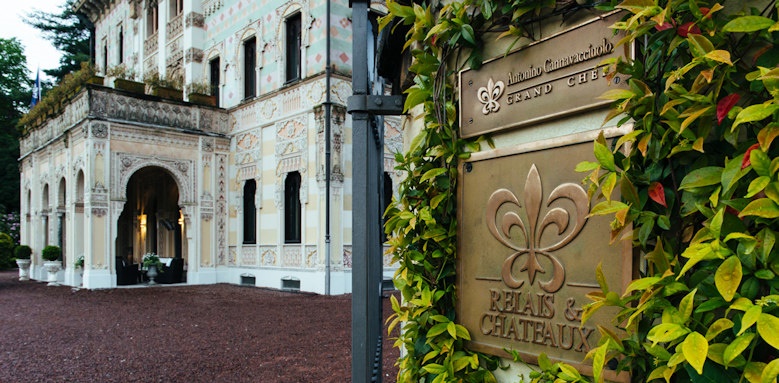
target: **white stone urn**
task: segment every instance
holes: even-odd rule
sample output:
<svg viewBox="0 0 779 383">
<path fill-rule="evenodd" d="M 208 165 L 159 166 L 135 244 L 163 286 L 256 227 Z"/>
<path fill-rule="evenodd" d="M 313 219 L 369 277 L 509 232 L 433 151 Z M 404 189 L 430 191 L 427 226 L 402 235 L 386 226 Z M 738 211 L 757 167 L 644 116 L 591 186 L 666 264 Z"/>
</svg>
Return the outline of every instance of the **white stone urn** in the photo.
<svg viewBox="0 0 779 383">
<path fill-rule="evenodd" d="M 60 261 L 44 261 L 44 267 L 47 272 L 47 276 L 48 286 L 59 286 L 59 283 L 57 281 L 57 273 L 61 270 L 62 262 Z"/>
<path fill-rule="evenodd" d="M 147 272 L 147 276 L 149 279 L 148 285 L 154 285 L 156 284 L 155 279 L 158 275 L 158 271 L 157 270 L 156 265 L 150 265 L 148 268 Z"/>
<path fill-rule="evenodd" d="M 29 272 L 31 261 L 30 259 L 16 259 L 16 262 L 19 268 L 19 280 L 21 281 L 25 281 L 29 280 Z"/>
</svg>

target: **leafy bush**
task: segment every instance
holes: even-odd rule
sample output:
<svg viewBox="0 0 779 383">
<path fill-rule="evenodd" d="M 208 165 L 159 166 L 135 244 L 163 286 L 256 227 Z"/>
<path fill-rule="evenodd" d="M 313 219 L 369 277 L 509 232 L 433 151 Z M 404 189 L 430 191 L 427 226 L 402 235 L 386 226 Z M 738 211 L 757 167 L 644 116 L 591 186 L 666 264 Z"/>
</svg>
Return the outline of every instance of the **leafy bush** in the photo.
<svg viewBox="0 0 779 383">
<path fill-rule="evenodd" d="M 20 216 L 18 212 L 13 212 L 5 214 L 0 214 L 0 232 L 9 234 L 12 238 L 15 244 L 18 244 L 20 240 Z"/>
<path fill-rule="evenodd" d="M 61 247 L 53 245 L 48 245 L 42 250 L 41 254 L 43 259 L 49 261 L 55 261 L 60 259 L 61 255 Z"/>
<path fill-rule="evenodd" d="M 779 249 L 775 248 L 779 214 L 779 148 L 771 144 L 779 134 L 779 40 L 776 1 L 766 2 L 764 10 L 752 9 L 740 2 L 719 3 L 693 0 L 640 0 L 583 2 L 582 8 L 555 9 L 557 4 L 574 2 L 482 1 L 466 0 L 405 5 L 387 0 L 390 15 L 380 24 L 404 25 L 413 60 L 414 85 L 407 90 L 406 110 L 419 107 L 425 126 L 405 154 L 396 156 L 399 170 L 407 172 L 397 203 L 387 210 L 393 257 L 400 265 L 394 281 L 405 299 L 393 302 L 394 317 L 391 326 L 404 326 L 395 346 L 404 348 L 398 381 L 494 381 L 487 369 L 496 368 L 491 358 L 463 348 L 469 334 L 456 326 L 454 281 L 455 267 L 457 161 L 479 145 L 458 138 L 454 65 L 466 62 L 476 69 L 481 62 L 482 37 L 489 31 L 516 38 L 531 34 L 544 15 L 581 9 L 596 3 L 599 10 L 625 9 L 626 19 L 612 27 L 626 32 L 625 42 L 642 42 L 639 61 L 609 63 L 611 74 L 628 74 L 630 87 L 605 93 L 615 106 L 608 119 L 620 117 L 618 124 L 634 123 L 634 131 L 613 145 L 600 138 L 594 145 L 597 162 L 580 164 L 579 170 L 589 173 L 590 191 L 595 203 L 592 214 L 615 214 L 612 238 L 632 240 L 647 268 L 621 297 L 604 286 L 585 310 L 586 318 L 601 307 L 616 306 L 622 310 L 616 319 L 626 330 L 624 337 L 604 332 L 598 347 L 590 351 L 596 380 L 601 380 L 605 361 L 619 361 L 617 369 L 631 371 L 633 381 L 661 380 L 677 382 L 727 381 L 774 382 L 779 371 L 779 306 Z M 543 371 L 532 376 L 535 382 L 585 380 L 569 372 L 572 367 L 544 362 Z M 611 199 L 613 190 L 620 190 L 621 199 Z"/>
<path fill-rule="evenodd" d="M 95 74 L 95 68 L 85 62 L 81 64 L 81 69 L 65 76 L 61 82 L 56 86 L 43 95 L 41 100 L 26 114 L 19 120 L 18 126 L 23 129 L 23 134 L 28 134 L 28 129 L 37 127 L 37 120 L 53 114 L 59 114 L 63 104 L 71 99 Z"/>
<path fill-rule="evenodd" d="M 32 250 L 29 246 L 25 245 L 18 245 L 14 250 L 14 255 L 16 259 L 29 259 L 31 258 Z"/>
<path fill-rule="evenodd" d="M 12 255 L 14 244 L 11 236 L 5 233 L 0 233 L 0 269 L 5 269 L 11 267 L 15 265 Z"/>
<path fill-rule="evenodd" d="M 770 1 L 764 10 L 743 8 L 736 3 L 721 4 L 702 1 L 670 1 L 661 6 L 650 2 L 626 1 L 616 7 L 628 11 L 624 21 L 612 26 L 627 33 L 625 40 L 643 42 L 640 61 L 612 61 L 612 72 L 630 75 L 629 89 L 611 90 L 603 96 L 616 102 L 610 117 L 621 117 L 618 124 L 634 122 L 634 131 L 620 139 L 612 148 L 603 138 L 594 143 L 597 162 L 579 164 L 579 170 L 590 171 L 591 192 L 603 200 L 592 208 L 592 214 L 614 214 L 612 239 L 629 238 L 640 251 L 646 266 L 640 278 L 632 282 L 621 297 L 608 293 L 609 286 L 602 286 L 603 292 L 590 295 L 594 302 L 585 308 L 585 319 L 600 307 L 615 306 L 622 310 L 616 319 L 627 331 L 624 337 L 604 333 L 598 347 L 590 351 L 597 381 L 605 361 L 619 359 L 619 369 L 632 371 L 635 380 L 775 382 L 779 368 L 779 250 L 775 246 L 779 224 L 779 147 L 771 144 L 779 134 L 779 63 L 776 7 Z M 613 189 L 621 190 L 621 200 L 610 199 Z"/>
</svg>

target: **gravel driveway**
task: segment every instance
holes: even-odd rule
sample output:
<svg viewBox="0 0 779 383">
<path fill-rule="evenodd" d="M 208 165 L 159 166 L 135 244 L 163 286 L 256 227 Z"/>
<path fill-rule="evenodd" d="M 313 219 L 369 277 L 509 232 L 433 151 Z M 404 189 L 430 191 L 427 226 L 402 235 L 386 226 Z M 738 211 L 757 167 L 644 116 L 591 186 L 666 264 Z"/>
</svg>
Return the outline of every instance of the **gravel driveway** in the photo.
<svg viewBox="0 0 779 383">
<path fill-rule="evenodd" d="M 291 382 L 350 382 L 351 296 L 325 296 L 229 285 L 144 287 L 89 291 L 64 287 L 47 287 L 44 282 L 19 282 L 17 270 L 0 271 L 0 382 Z M 384 344 L 384 382 L 394 382 L 397 371 L 393 364 L 399 355 L 390 338 Z M 384 299 L 385 318 L 391 311 L 389 300 Z"/>
</svg>

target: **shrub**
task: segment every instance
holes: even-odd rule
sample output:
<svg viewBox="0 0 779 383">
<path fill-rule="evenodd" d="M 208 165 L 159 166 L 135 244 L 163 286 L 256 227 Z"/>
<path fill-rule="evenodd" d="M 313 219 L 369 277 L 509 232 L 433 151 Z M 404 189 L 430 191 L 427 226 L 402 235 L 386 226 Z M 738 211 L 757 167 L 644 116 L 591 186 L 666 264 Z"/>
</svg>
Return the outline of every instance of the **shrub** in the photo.
<svg viewBox="0 0 779 383">
<path fill-rule="evenodd" d="M 6 233 L 0 233 L 0 269 L 8 268 L 13 266 L 14 262 L 12 257 L 13 243 L 11 236 Z"/>
<path fill-rule="evenodd" d="M 53 245 L 49 245 L 44 248 L 41 253 L 44 260 L 51 261 L 55 261 L 60 259 L 61 255 L 61 248 L 58 246 Z"/>
<path fill-rule="evenodd" d="M 30 259 L 32 251 L 32 250 L 29 246 L 25 245 L 18 245 L 14 250 L 14 255 L 16 259 Z"/>
</svg>

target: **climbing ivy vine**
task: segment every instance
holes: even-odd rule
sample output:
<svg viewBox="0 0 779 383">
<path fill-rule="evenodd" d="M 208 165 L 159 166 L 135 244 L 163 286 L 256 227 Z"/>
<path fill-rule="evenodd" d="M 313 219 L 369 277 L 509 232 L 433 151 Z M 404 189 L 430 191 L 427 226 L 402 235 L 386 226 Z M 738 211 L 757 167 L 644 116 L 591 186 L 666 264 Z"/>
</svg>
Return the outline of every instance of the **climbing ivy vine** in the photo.
<svg viewBox="0 0 779 383">
<path fill-rule="evenodd" d="M 456 203 L 457 162 L 479 148 L 481 139 L 465 140 L 458 137 L 456 98 L 454 86 L 455 75 L 462 65 L 478 67 L 482 60 L 482 36 L 533 37 L 533 22 L 545 13 L 549 15 L 555 12 L 556 1 L 520 0 L 494 2 L 487 0 L 471 0 L 440 3 L 404 5 L 391 0 L 386 2 L 391 13 L 381 21 L 383 27 L 393 23 L 409 27 L 406 46 L 413 56 L 414 86 L 407 90 L 406 110 L 414 109 L 423 121 L 424 129 L 413 139 L 407 153 L 395 155 L 398 168 L 407 174 L 400 186 L 400 198 L 387 212 L 386 232 L 391 233 L 390 246 L 399 268 L 395 276 L 395 284 L 402 294 L 402 303 L 393 299 L 394 316 L 389 328 L 401 325 L 403 330 L 395 345 L 405 351 L 399 362 L 399 382 L 485 382 L 496 381 L 491 371 L 498 367 L 498 359 L 468 351 L 464 347 L 464 342 L 470 338 L 468 331 L 455 320 Z"/>
<path fill-rule="evenodd" d="M 595 162 L 582 162 L 576 169 L 584 173 L 593 202 L 592 215 L 614 215 L 612 241 L 631 240 L 641 255 L 641 274 L 623 293 L 603 284 L 585 310 L 585 320 L 601 307 L 616 306 L 621 310 L 616 323 L 626 331 L 616 334 L 601 329 L 601 342 L 589 354 L 594 366 L 594 381 L 602 381 L 606 364 L 631 373 L 633 381 L 701 382 L 724 381 L 774 382 L 779 372 L 779 248 L 774 247 L 779 226 L 779 148 L 772 142 L 779 134 L 779 27 L 775 0 L 758 2 L 677 0 L 640 0 L 585 2 L 471 0 L 404 5 L 388 0 L 389 13 L 382 25 L 404 24 L 409 28 L 406 46 L 413 56 L 414 86 L 407 90 L 406 109 L 421 117 L 424 126 L 405 154 L 396 154 L 397 167 L 408 175 L 401 185 L 399 202 L 387 211 L 392 250 L 399 267 L 395 280 L 404 300 L 393 300 L 394 315 L 390 327 L 403 326 L 395 345 L 403 349 L 398 382 L 491 382 L 498 360 L 463 348 L 470 335 L 455 319 L 456 198 L 457 162 L 479 148 L 482 139 L 464 140 L 458 137 L 455 78 L 459 65 L 480 66 L 484 38 L 532 38 L 539 21 L 549 16 L 591 8 L 625 10 L 625 17 L 612 28 L 625 33 L 624 44 L 637 43 L 638 59 L 609 61 L 610 75 L 628 75 L 630 88 L 609 91 L 602 96 L 615 102 L 607 119 L 620 125 L 632 123 L 635 129 L 612 144 L 601 138 L 594 143 Z M 530 375 L 534 382 L 585 381 L 572 367 L 542 358 L 541 371 Z M 619 190 L 621 199 L 611 199 L 614 190 Z"/>
</svg>

